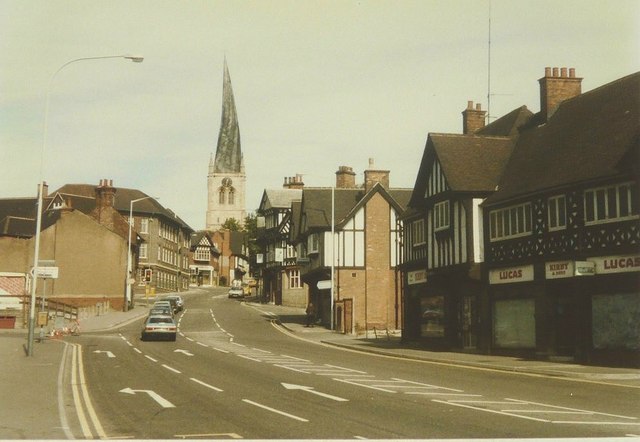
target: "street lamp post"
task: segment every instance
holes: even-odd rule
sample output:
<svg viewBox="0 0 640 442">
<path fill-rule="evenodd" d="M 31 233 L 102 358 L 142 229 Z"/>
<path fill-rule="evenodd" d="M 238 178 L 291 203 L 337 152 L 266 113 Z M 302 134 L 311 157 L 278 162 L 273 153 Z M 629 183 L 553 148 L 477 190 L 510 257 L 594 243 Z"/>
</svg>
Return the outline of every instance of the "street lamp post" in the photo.
<svg viewBox="0 0 640 442">
<path fill-rule="evenodd" d="M 73 63 L 87 60 L 91 60 L 115 58 L 123 58 L 138 63 L 142 62 L 144 58 L 142 56 L 124 55 L 112 55 L 108 56 L 101 56 L 77 58 L 64 63 L 52 76 L 49 82 L 46 94 L 44 117 L 43 138 L 43 142 L 41 152 L 40 176 L 36 212 L 36 223 L 33 266 L 31 273 L 32 278 L 31 285 L 31 294 L 29 318 L 29 326 L 27 348 L 27 355 L 32 357 L 33 351 L 35 320 L 35 298 L 38 275 L 38 268 L 40 241 L 40 232 L 42 223 L 43 199 L 43 192 L 44 182 L 43 178 L 44 162 L 48 131 L 48 118 L 50 102 L 50 96 L 51 90 L 58 73 L 67 66 Z"/>
<path fill-rule="evenodd" d="M 135 199 L 130 201 L 130 208 L 128 222 L 129 226 L 128 233 L 127 262 L 126 271 L 126 285 L 123 309 L 124 312 L 128 311 L 130 302 L 132 301 L 132 287 L 131 289 L 132 280 L 131 282 L 132 277 L 131 242 L 132 229 L 133 221 L 133 203 L 148 199 L 159 199 L 155 197 L 147 196 L 141 198 Z"/>
</svg>

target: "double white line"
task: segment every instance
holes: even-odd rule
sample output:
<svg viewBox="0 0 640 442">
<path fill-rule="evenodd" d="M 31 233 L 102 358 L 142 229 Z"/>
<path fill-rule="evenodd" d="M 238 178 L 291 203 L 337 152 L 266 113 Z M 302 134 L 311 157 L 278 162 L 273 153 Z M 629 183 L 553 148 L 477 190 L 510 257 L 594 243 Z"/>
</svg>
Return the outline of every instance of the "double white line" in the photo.
<svg viewBox="0 0 640 442">
<path fill-rule="evenodd" d="M 71 346 L 71 386 L 74 404 L 83 435 L 84 439 L 94 439 L 95 437 L 92 428 L 97 438 L 106 439 L 107 437 L 101 424 L 96 414 L 88 392 L 85 380 L 82 358 L 82 346 L 78 344 L 68 344 L 65 348 L 65 354 L 62 359 L 65 360 L 67 351 Z"/>
</svg>

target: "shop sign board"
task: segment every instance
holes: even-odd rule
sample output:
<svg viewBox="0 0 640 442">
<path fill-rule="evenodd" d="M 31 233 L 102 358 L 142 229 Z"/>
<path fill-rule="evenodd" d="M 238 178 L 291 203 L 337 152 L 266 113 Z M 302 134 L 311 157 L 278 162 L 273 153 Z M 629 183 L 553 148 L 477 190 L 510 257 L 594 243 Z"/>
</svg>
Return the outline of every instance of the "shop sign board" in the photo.
<svg viewBox="0 0 640 442">
<path fill-rule="evenodd" d="M 413 285 L 427 282 L 427 274 L 426 270 L 415 270 L 417 271 L 412 271 L 407 273 L 407 282 L 409 285 Z"/>
<path fill-rule="evenodd" d="M 595 269 L 597 274 L 610 274 L 617 273 L 636 272 L 640 271 L 640 254 L 634 254 L 632 255 L 628 255 L 612 256 L 589 258 L 590 261 L 595 263 Z"/>
<path fill-rule="evenodd" d="M 530 265 L 489 270 L 489 280 L 490 284 L 499 284 L 523 282 L 534 281 L 534 268 L 532 264 Z"/>
<path fill-rule="evenodd" d="M 547 262 L 545 265 L 545 275 L 546 279 L 555 279 L 573 277 L 574 275 L 574 261 L 556 261 L 554 262 Z"/>
<path fill-rule="evenodd" d="M 575 273 L 574 271 L 575 276 L 592 276 L 596 274 L 596 270 L 595 263 L 591 261 L 576 261 L 575 264 Z"/>
</svg>

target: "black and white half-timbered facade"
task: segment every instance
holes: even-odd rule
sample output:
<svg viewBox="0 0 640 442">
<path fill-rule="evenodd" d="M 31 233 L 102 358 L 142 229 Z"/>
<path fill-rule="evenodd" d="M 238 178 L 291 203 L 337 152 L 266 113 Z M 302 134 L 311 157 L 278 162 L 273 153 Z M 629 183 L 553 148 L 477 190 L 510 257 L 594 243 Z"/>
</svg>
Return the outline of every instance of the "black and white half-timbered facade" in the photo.
<svg viewBox="0 0 640 442">
<path fill-rule="evenodd" d="M 511 136 L 513 125 L 532 114 L 525 108 L 520 108 L 484 128 L 484 111 L 473 109 L 470 101 L 467 111 L 463 111 L 465 134 L 429 134 L 409 208 L 405 216 L 404 243 L 404 268 L 405 324 L 402 338 L 424 341 L 429 347 L 444 348 L 475 349 L 481 344 L 480 322 L 484 289 L 480 266 L 483 261 L 482 226 L 483 221 L 480 206 L 484 199 L 493 193 L 513 148 L 515 137 Z M 480 114 L 482 122 L 474 127 L 468 121 L 470 113 Z"/>
<path fill-rule="evenodd" d="M 559 73 L 548 68 L 540 81 L 541 111 L 524 127 L 496 192 L 482 204 L 485 225 L 484 242 L 493 351 L 504 353 L 528 353 L 544 357 L 565 357 L 583 362 L 605 362 L 636 366 L 640 364 L 640 203 L 638 191 L 640 124 L 640 73 L 633 74 L 580 95 L 580 78 L 564 69 Z M 552 105 L 553 90 L 567 91 L 571 96 Z"/>
<path fill-rule="evenodd" d="M 302 279 L 309 287 L 309 300 L 316 306 L 317 320 L 339 332 L 366 336 L 380 334 L 394 333 L 401 328 L 403 307 L 399 267 L 401 240 L 401 229 L 400 216 L 406 209 L 412 189 L 390 188 L 389 181 L 390 171 L 374 169 L 372 159 L 368 167 L 364 172 L 364 184 L 356 184 L 356 175 L 351 167 L 341 165 L 336 173 L 336 185 L 332 188 L 304 188 L 300 206 L 294 209 L 294 228 L 292 238 L 298 249 L 298 258 L 302 266 Z"/>
<path fill-rule="evenodd" d="M 294 202 L 301 200 L 303 183 L 300 176 L 286 178 L 284 189 L 265 189 L 257 212 L 260 222 L 259 227 L 258 242 L 261 252 L 262 262 L 258 263 L 258 267 L 262 281 L 264 301 L 287 306 L 306 307 L 307 295 L 301 280 L 295 247 L 289 244 L 288 240 L 290 235 L 292 206 Z"/>
</svg>

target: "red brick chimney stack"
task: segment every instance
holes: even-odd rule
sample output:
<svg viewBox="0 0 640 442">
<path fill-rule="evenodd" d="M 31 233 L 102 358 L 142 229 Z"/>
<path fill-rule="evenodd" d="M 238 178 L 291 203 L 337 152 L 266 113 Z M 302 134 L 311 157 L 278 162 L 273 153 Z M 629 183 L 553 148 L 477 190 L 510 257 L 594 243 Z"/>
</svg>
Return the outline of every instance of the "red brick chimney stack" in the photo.
<svg viewBox="0 0 640 442">
<path fill-rule="evenodd" d="M 389 189 L 389 180 L 390 170 L 380 170 L 374 169 L 374 159 L 370 157 L 369 162 L 369 168 L 364 172 L 365 180 L 365 192 L 368 192 L 374 185 L 378 183 L 382 185 L 385 189 Z"/>
<path fill-rule="evenodd" d="M 99 185 L 95 188 L 96 200 L 96 208 L 114 207 L 116 189 L 113 186 L 113 180 L 101 179 Z"/>
<path fill-rule="evenodd" d="M 338 172 L 337 170 L 336 175 L 336 188 L 356 188 L 355 179 L 356 174 L 353 171 L 352 167 L 346 166 L 339 166 Z"/>
<path fill-rule="evenodd" d="M 288 189 L 303 189 L 304 187 L 304 183 L 302 179 L 302 174 L 296 174 L 296 176 L 294 177 L 285 177 L 284 180 L 283 188 Z"/>
<path fill-rule="evenodd" d="M 463 118 L 463 134 L 469 135 L 474 133 L 485 126 L 485 119 L 486 111 L 481 110 L 481 104 L 477 103 L 474 110 L 473 101 L 468 101 L 467 108 L 462 112 Z"/>
<path fill-rule="evenodd" d="M 553 67 L 555 68 L 546 67 L 544 77 L 539 79 L 540 89 L 540 111 L 545 121 L 551 117 L 561 103 L 561 102 L 581 94 L 581 86 L 582 78 L 575 77 L 575 68 L 568 68 L 568 75 L 566 67 L 561 68 Z"/>
</svg>

